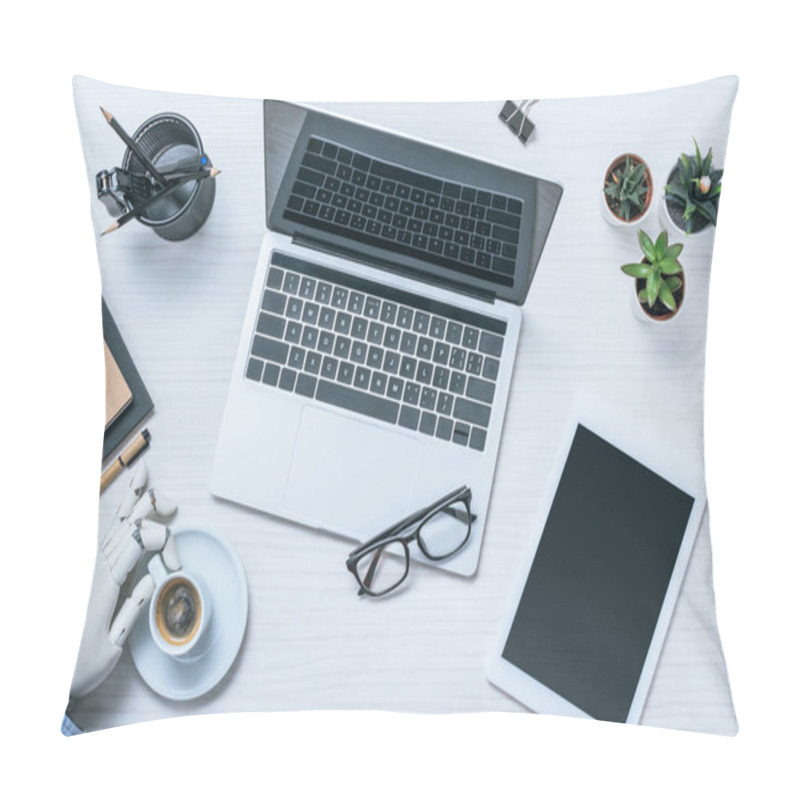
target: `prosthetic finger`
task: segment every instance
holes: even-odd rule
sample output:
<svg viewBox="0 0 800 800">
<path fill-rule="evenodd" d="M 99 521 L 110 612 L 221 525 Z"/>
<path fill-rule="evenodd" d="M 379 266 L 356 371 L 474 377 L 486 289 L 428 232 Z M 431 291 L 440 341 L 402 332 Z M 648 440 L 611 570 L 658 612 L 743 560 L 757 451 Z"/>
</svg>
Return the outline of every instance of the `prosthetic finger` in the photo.
<svg viewBox="0 0 800 800">
<path fill-rule="evenodd" d="M 108 557 L 109 564 L 113 578 L 120 586 L 125 580 L 130 572 L 138 561 L 144 549 L 135 531 L 134 526 L 130 526 L 132 532 L 127 539 L 122 541 L 121 545 L 112 552 Z"/>
<path fill-rule="evenodd" d="M 166 567 L 171 571 L 175 571 L 181 569 L 181 564 L 175 539 L 172 535 L 169 535 L 162 550 L 161 555 L 163 561 Z"/>
<path fill-rule="evenodd" d="M 102 551 L 112 566 L 124 556 L 122 554 L 130 549 L 130 543 L 132 539 L 138 543 L 140 540 L 137 530 L 137 523 L 140 520 L 117 520 L 112 527 L 106 540 L 103 544 Z"/>
<path fill-rule="evenodd" d="M 136 500 L 125 519 L 116 518 L 107 535 L 100 545 L 102 551 L 110 561 L 115 561 L 119 557 L 118 551 L 125 548 L 130 534 L 130 525 L 141 520 L 161 518 L 166 519 L 172 516 L 177 509 L 177 505 L 169 496 L 162 492 L 154 489 L 143 492 Z"/>
<path fill-rule="evenodd" d="M 155 586 L 152 576 L 148 572 L 135 586 L 130 596 L 126 599 L 112 623 L 109 633 L 110 643 L 116 647 L 122 647 L 139 615 L 152 596 Z"/>
<path fill-rule="evenodd" d="M 114 578 L 121 584 L 138 561 L 144 551 L 164 551 L 162 555 L 167 566 L 171 570 L 180 569 L 180 562 L 175 544 L 168 527 L 154 520 L 144 519 L 140 519 L 128 524 L 127 537 L 120 537 L 115 544 L 106 554 Z"/>
<path fill-rule="evenodd" d="M 167 519 L 174 515 L 177 509 L 177 504 L 169 495 L 160 490 L 153 488 L 143 490 L 131 506 L 127 508 L 127 515 L 123 518 L 117 518 L 132 522 L 138 519 Z"/>
<path fill-rule="evenodd" d="M 141 493 L 133 499 L 132 504 L 123 503 L 118 510 L 114 520 L 102 544 L 101 549 L 109 559 L 113 558 L 116 550 L 124 546 L 131 532 L 131 524 L 137 520 L 145 518 L 152 513 L 153 508 L 147 492 L 143 488 Z M 123 510 L 126 512 L 124 517 L 118 516 Z"/>
<path fill-rule="evenodd" d="M 124 519 L 128 517 L 136 503 L 145 491 L 149 477 L 148 469 L 144 460 L 140 459 L 137 464 L 133 469 L 129 482 L 129 488 L 115 515 L 120 519 Z"/>
<path fill-rule="evenodd" d="M 150 506 L 150 508 L 145 516 L 149 518 L 158 517 L 165 519 L 170 517 L 177 511 L 177 505 L 173 499 L 168 495 L 161 491 L 153 488 L 147 491 L 145 496 Z"/>
<path fill-rule="evenodd" d="M 126 493 L 114 516 L 114 521 L 104 537 L 100 538 L 100 547 L 102 551 L 107 553 L 109 548 L 125 528 L 121 523 L 129 517 L 132 511 L 145 493 L 149 475 L 146 464 L 142 458 L 131 472 Z"/>
<path fill-rule="evenodd" d="M 170 535 L 170 531 L 167 526 L 154 520 L 146 519 L 141 519 L 134 522 L 134 536 L 139 538 L 142 546 L 145 550 L 152 551 L 161 550 L 164 546 Z"/>
<path fill-rule="evenodd" d="M 138 519 L 134 522 L 128 524 L 127 536 L 119 538 L 113 547 L 108 550 L 107 556 L 114 578 L 121 584 L 136 564 L 144 551 L 158 551 L 162 549 L 170 535 L 169 530 L 166 526 L 153 520 L 143 519 Z"/>
</svg>

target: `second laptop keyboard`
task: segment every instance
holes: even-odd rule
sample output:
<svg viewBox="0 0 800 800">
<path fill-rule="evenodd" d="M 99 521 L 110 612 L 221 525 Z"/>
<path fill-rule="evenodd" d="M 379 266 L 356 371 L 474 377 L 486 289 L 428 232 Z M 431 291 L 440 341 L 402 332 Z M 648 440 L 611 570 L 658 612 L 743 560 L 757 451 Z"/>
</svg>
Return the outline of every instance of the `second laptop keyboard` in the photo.
<svg viewBox="0 0 800 800">
<path fill-rule="evenodd" d="M 246 370 L 246 378 L 413 431 L 480 451 L 484 451 L 506 330 L 504 321 L 344 273 L 282 253 L 272 252 Z"/>
<path fill-rule="evenodd" d="M 285 218 L 393 252 L 410 256 L 498 284 L 512 285 L 516 267 L 524 202 L 515 197 L 452 181 L 369 156 L 331 141 L 310 137 L 283 214 Z"/>
</svg>

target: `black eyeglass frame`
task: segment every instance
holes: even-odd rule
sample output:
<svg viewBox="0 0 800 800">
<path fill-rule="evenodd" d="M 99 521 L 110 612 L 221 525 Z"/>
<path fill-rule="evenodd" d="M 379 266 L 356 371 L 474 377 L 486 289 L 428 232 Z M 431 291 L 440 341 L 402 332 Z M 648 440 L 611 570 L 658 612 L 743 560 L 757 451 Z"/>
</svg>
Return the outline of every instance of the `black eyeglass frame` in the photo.
<svg viewBox="0 0 800 800">
<path fill-rule="evenodd" d="M 346 561 L 347 568 L 354 576 L 359 586 L 359 595 L 367 594 L 373 597 L 383 596 L 397 588 L 407 577 L 410 566 L 410 554 L 408 545 L 415 540 L 421 552 L 431 561 L 440 561 L 449 558 L 462 549 L 470 539 L 472 523 L 478 518 L 471 511 L 471 489 L 464 485 L 426 507 L 417 511 L 368 540 L 352 551 Z M 467 533 L 459 546 L 444 555 L 433 555 L 428 551 L 420 532 L 424 525 L 437 514 L 443 512 L 457 513 L 450 506 L 463 500 L 467 513 Z M 378 555 L 386 546 L 398 542 L 403 545 L 405 558 L 405 569 L 403 575 L 393 584 L 383 591 L 375 592 L 365 585 L 360 576 L 357 567 L 358 562 L 374 550 Z M 371 576 L 373 570 L 377 563 L 377 557 L 370 566 L 367 575 Z M 405 534 L 404 532 L 413 526 L 413 530 Z"/>
</svg>

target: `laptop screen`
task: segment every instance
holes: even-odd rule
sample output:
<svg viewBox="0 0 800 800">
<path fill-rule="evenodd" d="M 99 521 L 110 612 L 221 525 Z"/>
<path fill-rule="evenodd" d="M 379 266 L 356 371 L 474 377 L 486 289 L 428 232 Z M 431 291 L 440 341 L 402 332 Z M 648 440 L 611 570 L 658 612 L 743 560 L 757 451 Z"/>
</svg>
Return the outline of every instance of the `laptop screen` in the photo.
<svg viewBox="0 0 800 800">
<path fill-rule="evenodd" d="M 278 101 L 264 101 L 267 226 L 271 229 L 350 259 L 491 299 L 496 297 L 521 304 L 526 296 L 562 193 L 557 184 L 413 139 L 326 113 Z"/>
</svg>

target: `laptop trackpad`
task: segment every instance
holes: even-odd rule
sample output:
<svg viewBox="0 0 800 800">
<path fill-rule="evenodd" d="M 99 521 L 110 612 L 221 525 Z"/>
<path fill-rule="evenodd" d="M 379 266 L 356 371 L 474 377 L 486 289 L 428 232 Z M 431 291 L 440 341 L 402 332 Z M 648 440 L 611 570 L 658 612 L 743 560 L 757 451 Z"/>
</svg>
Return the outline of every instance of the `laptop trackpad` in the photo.
<svg viewBox="0 0 800 800">
<path fill-rule="evenodd" d="M 412 438 L 376 425 L 307 405 L 304 410 L 296 439 L 290 472 L 284 499 L 284 507 L 291 516 L 312 525 L 353 538 L 363 539 L 376 533 L 384 526 L 408 514 L 420 458 L 418 444 Z"/>
</svg>

